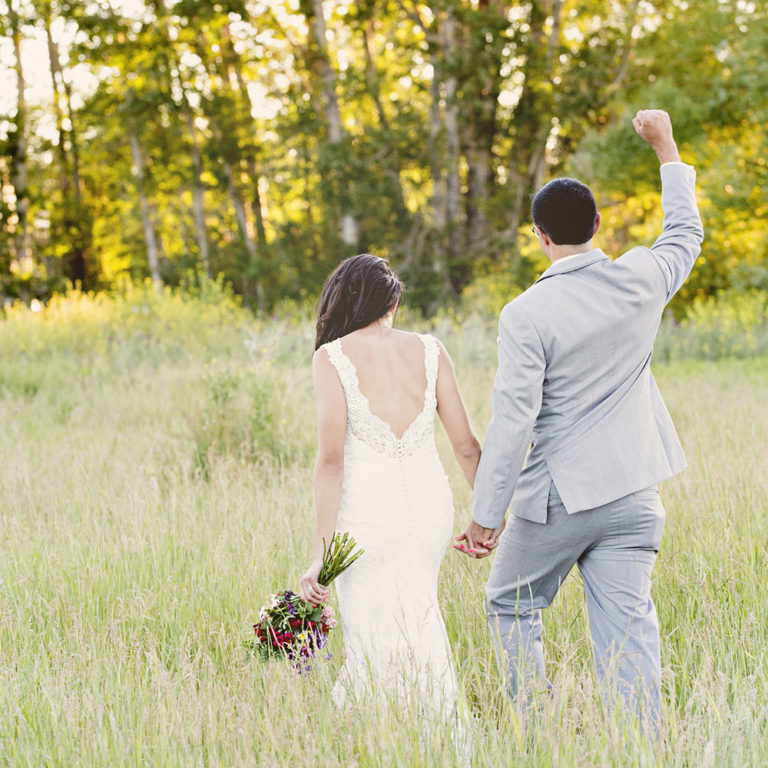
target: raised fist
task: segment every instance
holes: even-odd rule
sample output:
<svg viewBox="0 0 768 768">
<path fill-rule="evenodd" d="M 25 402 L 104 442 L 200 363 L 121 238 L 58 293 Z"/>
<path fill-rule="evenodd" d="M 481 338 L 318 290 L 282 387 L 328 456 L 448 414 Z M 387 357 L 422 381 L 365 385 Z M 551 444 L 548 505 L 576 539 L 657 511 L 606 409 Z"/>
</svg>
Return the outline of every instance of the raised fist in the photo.
<svg viewBox="0 0 768 768">
<path fill-rule="evenodd" d="M 633 120 L 633 125 L 638 135 L 649 144 L 656 152 L 661 162 L 680 161 L 673 135 L 671 120 L 667 112 L 663 110 L 639 110 Z"/>
<path fill-rule="evenodd" d="M 662 143 L 674 141 L 673 136 L 671 121 L 667 112 L 663 110 L 639 110 L 633 120 L 633 125 L 638 135 L 652 146 Z"/>
</svg>

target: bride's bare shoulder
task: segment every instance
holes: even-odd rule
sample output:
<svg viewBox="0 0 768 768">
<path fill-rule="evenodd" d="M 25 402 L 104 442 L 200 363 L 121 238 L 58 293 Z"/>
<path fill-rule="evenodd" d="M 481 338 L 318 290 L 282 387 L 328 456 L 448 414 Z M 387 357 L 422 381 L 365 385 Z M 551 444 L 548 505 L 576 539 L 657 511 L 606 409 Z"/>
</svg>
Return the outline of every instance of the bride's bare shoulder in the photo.
<svg viewBox="0 0 768 768">
<path fill-rule="evenodd" d="M 399 329 L 392 329 L 393 336 L 407 343 L 414 343 L 418 340 L 420 336 L 425 335 L 418 332 L 407 331 Z"/>
<path fill-rule="evenodd" d="M 434 340 L 440 352 L 446 352 L 446 349 L 442 341 L 434 334 L 430 332 L 408 332 L 402 331 L 401 333 L 409 337 L 414 341 L 425 337 L 430 338 Z"/>
</svg>

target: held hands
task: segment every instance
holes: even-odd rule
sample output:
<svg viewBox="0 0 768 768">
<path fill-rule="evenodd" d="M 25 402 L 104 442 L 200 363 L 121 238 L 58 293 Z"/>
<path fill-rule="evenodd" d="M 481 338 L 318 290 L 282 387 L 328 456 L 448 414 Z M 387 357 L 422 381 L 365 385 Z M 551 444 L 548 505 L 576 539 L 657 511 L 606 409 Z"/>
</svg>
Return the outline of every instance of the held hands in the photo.
<svg viewBox="0 0 768 768">
<path fill-rule="evenodd" d="M 322 559 L 320 558 L 313 561 L 309 568 L 300 579 L 299 583 L 300 587 L 300 595 L 302 600 L 313 605 L 318 605 L 326 602 L 329 596 L 329 589 L 325 586 L 321 585 L 318 580 L 322 567 Z"/>
<path fill-rule="evenodd" d="M 637 134 L 654 149 L 661 163 L 672 162 L 679 162 L 680 158 L 674 138 L 671 121 L 668 113 L 663 110 L 639 110 L 632 121 Z"/>
<path fill-rule="evenodd" d="M 498 544 L 499 538 L 505 527 L 506 521 L 503 522 L 500 527 L 494 529 L 482 527 L 473 520 L 467 530 L 462 534 L 456 537 L 456 541 L 461 543 L 453 545 L 456 550 L 465 554 L 471 558 L 476 559 L 480 559 L 486 557 L 491 554 Z"/>
</svg>

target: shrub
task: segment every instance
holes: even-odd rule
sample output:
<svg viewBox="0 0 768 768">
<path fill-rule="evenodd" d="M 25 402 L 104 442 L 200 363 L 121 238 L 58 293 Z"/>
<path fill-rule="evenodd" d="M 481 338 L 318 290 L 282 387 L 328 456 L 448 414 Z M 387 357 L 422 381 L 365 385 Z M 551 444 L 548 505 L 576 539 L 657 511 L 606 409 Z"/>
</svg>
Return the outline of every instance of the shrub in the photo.
<svg viewBox="0 0 768 768">
<path fill-rule="evenodd" d="M 705 297 L 695 300 L 679 324 L 670 319 L 665 319 L 656 347 L 657 357 L 665 360 L 683 357 L 706 359 L 718 359 L 726 357 L 742 358 L 768 354 L 768 292 L 755 290 L 740 292 L 731 290 L 719 294 L 715 297 Z"/>
<path fill-rule="evenodd" d="M 149 281 L 137 284 L 126 282 L 114 293 L 85 293 L 75 290 L 53 296 L 47 304 L 35 303 L 32 309 L 19 301 L 5 308 L 0 326 L 0 348 L 7 354 L 21 354 L 28 357 L 45 358 L 66 352 L 89 357 L 128 357 L 161 359 L 166 356 L 178 356 L 202 346 L 220 350 L 242 342 L 241 335 L 244 329 L 254 323 L 253 316 L 221 281 L 206 280 L 196 285 L 173 289 L 168 287 L 158 288 Z"/>
</svg>

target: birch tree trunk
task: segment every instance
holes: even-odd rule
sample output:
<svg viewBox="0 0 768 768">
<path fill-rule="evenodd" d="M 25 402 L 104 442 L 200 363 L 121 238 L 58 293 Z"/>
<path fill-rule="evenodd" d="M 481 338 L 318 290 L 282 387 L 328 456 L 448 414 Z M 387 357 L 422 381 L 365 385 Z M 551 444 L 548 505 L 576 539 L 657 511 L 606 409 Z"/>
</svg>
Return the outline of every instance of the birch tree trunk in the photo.
<svg viewBox="0 0 768 768">
<path fill-rule="evenodd" d="M 22 263 L 27 262 L 32 258 L 31 247 L 31 240 L 28 217 L 29 206 L 27 168 L 27 137 L 25 92 L 26 86 L 21 55 L 21 43 L 22 37 L 21 22 L 13 1 L 9 0 L 9 19 L 15 59 L 17 94 L 17 113 L 14 120 L 16 127 L 15 143 L 12 159 L 12 167 L 11 182 L 14 189 L 17 222 L 14 240 L 16 259 Z"/>
<path fill-rule="evenodd" d="M 92 241 L 92 220 L 83 204 L 83 184 L 82 180 L 79 139 L 72 102 L 72 93 L 71 84 L 66 78 L 62 78 L 63 87 L 66 99 L 66 108 L 69 121 L 69 133 L 74 213 L 77 223 L 77 238 L 76 249 L 82 254 L 84 278 L 83 285 L 88 283 L 88 254 L 90 250 Z"/>
<path fill-rule="evenodd" d="M 193 169 L 192 180 L 193 202 L 193 211 L 196 239 L 202 267 L 208 277 L 212 277 L 210 262 L 210 255 L 206 220 L 205 187 L 202 179 L 204 170 L 197 129 L 195 125 L 194 116 L 185 84 L 182 78 L 179 61 L 174 61 L 173 66 L 178 73 L 177 82 L 181 95 L 182 111 L 190 142 L 190 151 Z"/>
<path fill-rule="evenodd" d="M 455 65 L 456 22 L 452 9 L 436 11 L 433 26 L 428 26 L 417 16 L 432 51 L 431 60 L 433 75 L 430 92 L 428 146 L 433 187 L 432 203 L 434 232 L 436 237 L 433 260 L 433 271 L 439 276 L 440 282 L 431 310 L 455 293 L 451 278 L 451 267 L 460 250 L 461 236 L 461 191 L 459 169 L 459 134 L 457 92 L 458 84 Z"/>
<path fill-rule="evenodd" d="M 436 230 L 443 231 L 447 221 L 447 185 L 445 176 L 442 147 L 443 137 L 443 124 L 441 106 L 441 85 L 440 80 L 441 62 L 434 56 L 432 60 L 433 76 L 430 91 L 428 146 L 433 187 L 432 196 L 433 224 Z"/>
<path fill-rule="evenodd" d="M 255 239 L 252 261 L 252 272 L 256 274 L 255 293 L 258 306 L 264 308 L 265 298 L 262 279 L 265 269 L 265 261 L 268 257 L 269 252 L 264 217 L 265 206 L 261 190 L 262 176 L 257 165 L 257 147 L 253 131 L 246 131 L 248 145 L 245 152 L 245 159 L 252 191 L 251 207 L 255 229 Z M 243 110 L 242 121 L 251 122 L 251 114 L 254 107 L 244 78 L 241 57 L 234 44 L 228 25 L 223 28 L 228 56 L 228 66 L 235 79 L 239 93 L 239 103 L 247 106 L 249 110 Z"/>
<path fill-rule="evenodd" d="M 45 13 L 43 20 L 46 36 L 52 89 L 54 114 L 58 138 L 56 147 L 60 163 L 60 181 L 65 197 L 68 196 L 70 181 L 68 170 L 69 161 L 63 124 L 63 112 L 61 106 L 60 90 L 61 70 L 58 49 L 51 33 L 50 17 Z"/>
<path fill-rule="evenodd" d="M 460 259 L 462 235 L 461 208 L 461 184 L 459 170 L 460 143 L 459 136 L 459 108 L 457 96 L 458 84 L 456 73 L 459 53 L 456 43 L 456 20 L 450 4 L 446 10 L 439 32 L 443 61 L 447 68 L 448 73 L 445 79 L 445 108 L 444 115 L 445 137 L 445 169 L 446 173 L 445 196 L 447 258 L 450 275 L 453 267 Z M 454 290 L 460 290 L 462 286 L 452 280 Z"/>
<path fill-rule="evenodd" d="M 197 243 L 202 267 L 207 276 L 212 278 L 205 211 L 205 190 L 202 180 L 203 166 L 194 119 L 186 94 L 182 86 L 184 106 L 183 107 L 185 120 L 190 137 L 190 144 L 193 168 L 193 208 Z"/>
<path fill-rule="evenodd" d="M 87 248 L 81 204 L 81 185 L 79 169 L 79 157 L 75 137 L 74 116 L 71 112 L 70 97 L 60 62 L 58 46 L 51 33 L 51 14 L 45 9 L 42 15 L 45 29 L 49 59 L 53 98 L 54 113 L 58 135 L 57 150 L 60 165 L 59 174 L 61 186 L 64 230 L 65 236 L 69 238 L 68 276 L 74 287 L 78 285 L 83 289 L 88 289 L 88 273 Z M 64 114 L 61 102 L 62 90 L 66 97 L 69 125 L 69 131 L 64 126 Z"/>
<path fill-rule="evenodd" d="M 324 111 L 328 133 L 329 144 L 336 146 L 341 144 L 345 135 L 341 119 L 336 89 L 335 76 L 331 66 L 328 52 L 326 35 L 327 31 L 323 10 L 323 0 L 312 0 L 311 26 L 318 52 L 317 65 L 322 87 L 324 100 Z M 347 211 L 341 214 L 340 228 L 342 241 L 348 246 L 356 246 L 359 239 L 358 224 L 351 212 Z"/>
<path fill-rule="evenodd" d="M 168 16 L 164 0 L 156 0 L 156 12 L 163 26 L 170 76 L 179 90 L 182 114 L 189 138 L 190 154 L 193 168 L 192 179 L 193 205 L 193 216 L 195 224 L 195 235 L 201 264 L 205 273 L 211 278 L 210 255 L 206 221 L 205 188 L 202 180 L 203 172 L 203 164 L 197 129 L 187 87 L 182 74 L 181 64 L 174 47 L 174 31 L 172 23 Z"/>
<path fill-rule="evenodd" d="M 151 278 L 156 285 L 162 285 L 159 267 L 158 245 L 155 230 L 151 218 L 150 209 L 145 190 L 144 161 L 134 126 L 129 129 L 129 141 L 131 149 L 133 165 L 133 171 L 140 203 L 140 209 L 147 251 L 147 255 Z"/>
<path fill-rule="evenodd" d="M 244 204 L 238 192 L 232 167 L 229 161 L 224 157 L 222 162 L 227 182 L 229 195 L 232 202 L 239 228 L 249 257 L 253 262 L 257 257 L 257 249 L 249 228 Z"/>
<path fill-rule="evenodd" d="M 514 122 L 517 127 L 513 161 L 509 164 L 512 179 L 516 186 L 515 202 L 510 212 L 509 229 L 515 245 L 527 194 L 542 184 L 546 172 L 547 144 L 551 134 L 555 110 L 552 78 L 561 26 L 562 0 L 552 0 L 549 9 L 539 0 L 531 2 L 529 42 L 524 70 L 525 78 L 520 99 L 515 111 Z M 549 36 L 545 38 L 544 26 L 549 15 L 552 21 Z"/>
<path fill-rule="evenodd" d="M 221 53 L 213 62 L 208 55 L 211 46 L 203 32 L 198 34 L 195 47 L 208 72 L 220 80 L 222 90 L 228 97 L 232 111 L 229 124 L 220 114 L 207 113 L 211 129 L 220 147 L 224 148 L 220 158 L 239 231 L 248 255 L 249 274 L 242 274 L 244 282 L 255 295 L 260 306 L 264 302 L 263 290 L 260 278 L 260 268 L 259 248 L 254 237 L 254 229 L 249 220 L 245 202 L 241 193 L 237 177 L 238 169 L 244 160 L 249 168 L 255 168 L 250 164 L 252 152 L 250 147 L 243 148 L 242 143 L 247 145 L 250 139 L 241 139 L 241 135 L 249 136 L 253 129 L 249 111 L 242 110 L 242 101 L 249 99 L 242 77 L 238 78 L 238 56 L 225 23 L 222 29 Z M 260 227 L 261 209 L 259 200 L 259 208 L 253 211 L 257 221 L 256 236 L 263 231 L 263 221 Z M 266 236 L 264 232 L 264 245 L 266 248 Z M 233 84 L 233 76 L 238 85 Z M 253 183 L 259 183 L 256 178 Z"/>
<path fill-rule="evenodd" d="M 432 212 L 432 225 L 436 235 L 432 257 L 432 271 L 439 276 L 443 285 L 439 293 L 445 293 L 448 281 L 447 272 L 447 251 L 443 237 L 448 219 L 447 212 L 447 181 L 444 164 L 443 139 L 443 123 L 441 105 L 441 84 L 440 79 L 441 63 L 436 56 L 432 58 L 433 74 L 429 112 L 428 148 L 433 189 L 431 202 Z"/>
<path fill-rule="evenodd" d="M 376 66 L 372 48 L 375 29 L 375 20 L 372 14 L 370 19 L 364 20 L 361 30 L 361 35 L 365 59 L 365 75 L 368 92 L 375 104 L 378 121 L 387 142 L 388 156 L 396 160 L 386 171 L 392 180 L 395 197 L 395 206 L 402 216 L 408 216 L 401 176 L 401 169 L 385 109 L 381 97 L 380 76 Z"/>
<path fill-rule="evenodd" d="M 268 244 L 266 235 L 264 211 L 265 207 L 262 197 L 260 187 L 262 176 L 258 169 L 255 156 L 256 146 L 251 146 L 246 154 L 246 162 L 249 176 L 252 186 L 252 201 L 251 206 L 255 223 L 257 250 L 263 256 L 267 254 Z M 248 92 L 242 73 L 241 64 L 238 57 L 235 63 L 235 76 L 243 98 L 252 106 Z"/>
<path fill-rule="evenodd" d="M 489 247 L 492 239 L 492 225 L 486 214 L 493 188 L 493 146 L 497 131 L 497 108 L 502 79 L 501 72 L 505 39 L 501 32 L 509 24 L 506 17 L 508 8 L 505 0 L 479 0 L 477 13 L 484 15 L 486 21 L 480 20 L 487 31 L 480 41 L 471 40 L 465 53 L 471 70 L 467 72 L 467 87 L 466 106 L 469 119 L 463 125 L 463 141 L 467 166 L 466 217 L 466 236 L 467 248 L 470 258 L 474 258 L 482 252 L 494 258 L 495 254 Z"/>
<path fill-rule="evenodd" d="M 259 251 L 264 255 L 267 251 L 267 241 L 264 217 L 264 211 L 265 207 L 260 187 L 262 177 L 257 168 L 255 159 L 249 155 L 248 162 L 248 170 L 251 181 L 253 185 L 253 197 L 252 206 L 256 228 L 256 235 Z"/>
</svg>

